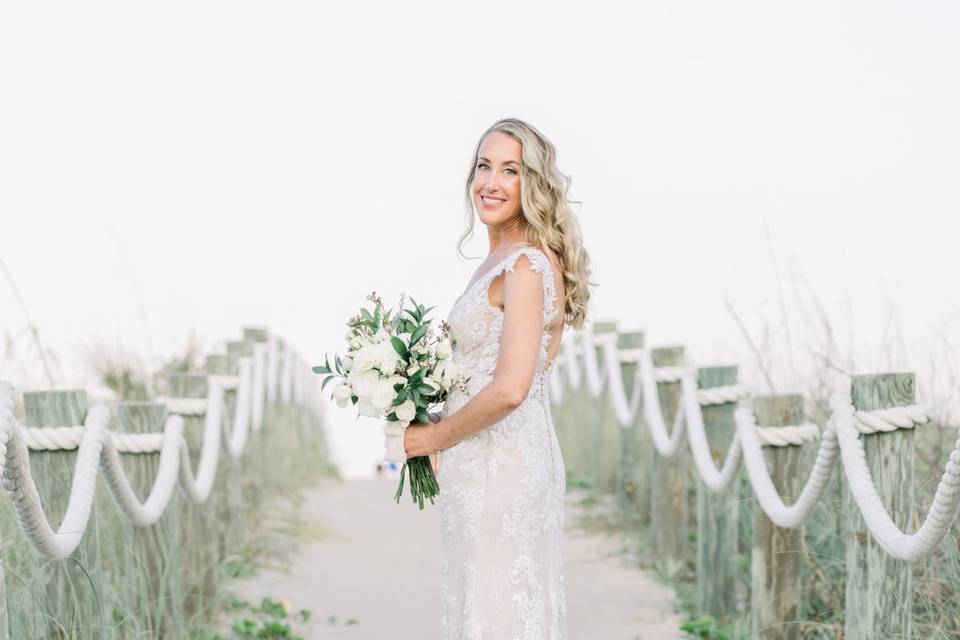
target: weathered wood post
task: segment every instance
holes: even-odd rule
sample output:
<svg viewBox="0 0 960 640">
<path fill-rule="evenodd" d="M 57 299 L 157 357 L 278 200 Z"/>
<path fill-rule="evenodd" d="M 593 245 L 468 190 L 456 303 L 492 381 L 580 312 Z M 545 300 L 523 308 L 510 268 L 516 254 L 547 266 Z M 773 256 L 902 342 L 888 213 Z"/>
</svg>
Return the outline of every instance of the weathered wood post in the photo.
<svg viewBox="0 0 960 640">
<path fill-rule="evenodd" d="M 218 551 L 217 534 L 219 524 L 216 517 L 216 504 L 220 500 L 215 486 L 205 502 L 197 504 L 185 497 L 180 517 L 184 525 L 181 531 L 180 547 L 184 555 L 185 574 L 184 579 L 184 610 L 188 621 L 197 616 L 205 618 L 214 607 L 217 591 L 220 559 Z M 208 382 L 206 374 L 186 373 L 174 373 L 167 377 L 167 387 L 170 398 L 197 399 L 206 399 L 208 394 Z M 201 447 L 203 442 L 204 415 L 184 415 L 184 437 L 187 443 L 195 477 L 199 467 Z M 219 476 L 225 455 L 221 448 L 219 457 L 217 474 Z"/>
<path fill-rule="evenodd" d="M 773 524 L 759 506 L 755 506 L 754 529 L 751 568 L 752 637 L 764 640 L 796 640 L 800 638 L 801 574 L 803 528 L 781 528 Z M 774 485 L 786 504 L 793 504 L 802 489 L 801 463 L 803 450 L 800 445 L 765 447 L 767 465 Z M 802 396 L 798 394 L 760 396 L 753 399 L 753 410 L 759 426 L 774 427 L 800 424 L 804 417 Z"/>
<path fill-rule="evenodd" d="M 294 410 L 292 396 L 289 403 L 278 402 L 275 407 L 268 407 L 264 399 L 264 410 L 260 432 L 251 433 L 252 438 L 248 444 L 250 448 L 249 455 L 245 455 L 245 465 L 255 467 L 260 476 L 259 487 L 255 490 L 261 493 L 260 499 L 267 488 L 274 489 L 285 471 L 282 465 L 275 464 L 280 457 L 277 435 L 273 427 L 278 423 L 288 424 Z M 254 343 L 267 341 L 266 330 L 249 327 L 244 327 L 242 340 L 227 342 L 227 348 L 229 353 L 254 359 Z M 251 422 L 255 418 L 251 410 Z M 286 350 L 283 357 L 287 357 Z"/>
<path fill-rule="evenodd" d="M 119 512 L 116 517 L 132 539 L 129 548 L 138 550 L 138 558 L 128 552 L 121 555 L 116 575 L 129 577 L 140 574 L 136 589 L 125 595 L 131 599 L 130 619 L 139 625 L 137 633 L 154 637 L 179 637 L 188 633 L 181 596 L 184 591 L 181 582 L 182 577 L 183 555 L 179 545 L 180 511 L 175 504 L 182 497 L 175 491 L 163 515 L 152 525 L 143 528 L 135 525 Z M 117 403 L 114 430 L 120 433 L 161 433 L 165 426 L 166 408 L 162 403 L 129 401 Z M 141 502 L 146 499 L 156 479 L 159 465 L 160 452 L 120 454 L 122 464 L 132 487 Z"/>
<path fill-rule="evenodd" d="M 618 429 L 616 415 L 610 399 L 610 382 L 607 378 L 598 397 L 593 400 L 594 414 L 592 425 L 593 436 L 592 488 L 599 494 L 615 494 L 616 472 L 619 457 L 616 449 L 618 441 Z M 618 321 L 596 321 L 594 331 L 594 336 L 615 335 L 619 344 L 619 336 L 617 332 Z M 601 376 L 606 376 L 605 370 L 606 366 L 604 348 L 595 344 L 594 351 Z"/>
<path fill-rule="evenodd" d="M 696 478 L 697 576 L 697 611 L 702 614 L 708 614 L 723 622 L 730 622 L 736 613 L 738 543 L 739 483 L 735 478 L 725 490 L 715 493 L 705 486 L 694 469 Z M 722 464 L 736 431 L 734 416 L 736 402 L 702 406 L 703 425 L 714 463 Z M 702 389 L 733 385 L 737 383 L 738 367 L 733 365 L 700 368 L 698 372 L 698 387 Z"/>
<path fill-rule="evenodd" d="M 252 442 L 249 434 L 241 460 L 235 460 L 229 453 L 225 444 L 221 448 L 221 456 L 213 491 L 218 494 L 216 507 L 218 520 L 221 524 L 218 534 L 219 552 L 220 556 L 225 558 L 239 548 L 248 533 L 244 500 L 244 486 L 246 482 L 257 483 L 253 474 L 245 473 L 244 464 L 246 465 Z M 238 372 L 237 357 L 232 355 L 212 354 L 207 356 L 204 367 L 207 374 L 216 375 L 236 376 Z M 237 403 L 237 389 L 226 389 L 224 394 L 226 418 L 232 429 L 240 428 L 234 421 Z M 225 443 L 230 434 L 225 428 L 221 430 L 221 441 Z"/>
<path fill-rule="evenodd" d="M 622 522 L 641 527 L 649 521 L 650 494 L 649 489 L 649 466 L 643 463 L 643 453 L 651 446 L 649 433 L 642 420 L 642 412 L 638 409 L 636 417 L 631 424 L 625 427 L 617 426 L 619 457 L 616 479 L 616 491 L 619 511 Z M 640 349 L 644 346 L 645 334 L 640 330 L 619 333 L 617 346 L 619 350 Z M 633 362 L 622 362 L 621 371 L 625 393 L 629 402 L 637 373 L 637 364 Z"/>
<path fill-rule="evenodd" d="M 845 640 L 871 640 L 877 638 L 912 638 L 912 564 L 889 556 L 873 539 L 852 496 L 848 490 L 844 503 L 846 527 L 847 571 L 845 614 Z M 914 497 L 914 429 L 898 429 L 894 431 L 862 435 L 867 465 L 882 501 L 896 525 L 902 530 L 911 530 L 910 516 Z M 894 373 L 888 374 L 852 376 L 852 401 L 856 410 L 871 411 L 913 404 L 915 400 L 914 373 Z"/>
<path fill-rule="evenodd" d="M 51 561 L 42 556 L 30 545 L 25 543 L 16 555 L 44 568 L 30 572 L 39 579 L 34 585 L 44 594 L 22 603 L 15 613 L 34 623 L 38 620 L 51 621 L 40 625 L 52 632 L 56 630 L 77 633 L 81 631 L 95 635 L 111 622 L 101 608 L 98 595 L 104 593 L 103 572 L 95 570 L 101 566 L 98 512 L 94 503 L 82 541 L 69 558 Z M 68 505 L 77 456 L 77 449 L 30 452 L 30 468 L 52 529 L 58 530 Z M 87 395 L 83 390 L 28 392 L 23 394 L 25 413 L 24 424 L 28 427 L 59 427 L 83 425 L 88 409 Z M 99 476 L 94 490 L 99 493 L 107 489 Z M 4 473 L 13 473 L 8 467 Z"/>
<path fill-rule="evenodd" d="M 685 563 L 689 557 L 690 543 L 690 529 L 688 524 L 687 483 L 686 479 L 690 462 L 689 448 L 683 443 L 679 449 L 672 458 L 664 458 L 651 445 L 647 454 L 647 462 L 650 469 L 650 486 L 651 540 L 655 557 L 663 560 L 668 559 Z M 665 424 L 668 430 L 673 428 L 676 415 L 680 408 L 681 386 L 678 382 L 657 382 L 658 394 Z M 683 346 L 667 346 L 652 349 L 651 356 L 654 367 L 666 367 L 681 366 L 684 362 L 685 350 Z"/>
</svg>

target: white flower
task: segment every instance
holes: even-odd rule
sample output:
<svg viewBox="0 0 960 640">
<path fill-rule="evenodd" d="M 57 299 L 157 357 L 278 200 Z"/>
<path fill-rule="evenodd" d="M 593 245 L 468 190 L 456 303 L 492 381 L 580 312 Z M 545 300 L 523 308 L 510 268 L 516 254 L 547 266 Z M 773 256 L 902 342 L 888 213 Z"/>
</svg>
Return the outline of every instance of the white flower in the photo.
<svg viewBox="0 0 960 640">
<path fill-rule="evenodd" d="M 365 399 L 369 398 L 372 386 L 380 380 L 379 374 L 375 371 L 368 369 L 363 369 L 355 367 L 347 376 L 346 383 L 350 385 L 354 392 L 360 399 Z"/>
<path fill-rule="evenodd" d="M 374 368 L 379 370 L 382 374 L 390 375 L 394 373 L 400 358 L 389 340 L 379 343 L 366 345 L 360 349 L 355 353 L 352 365 L 352 369 L 356 371 L 360 371 Z"/>
<path fill-rule="evenodd" d="M 459 374 L 459 367 L 450 359 L 440 360 L 433 373 L 433 377 L 440 380 L 441 384 L 445 389 L 449 389 L 454 383 L 456 378 Z"/>
<path fill-rule="evenodd" d="M 417 371 L 421 368 L 419 364 L 415 362 L 408 367 L 406 371 L 407 375 L 412 377 Z"/>
<path fill-rule="evenodd" d="M 416 404 L 409 398 L 402 403 L 394 408 L 398 420 L 409 422 L 416 416 Z"/>
<path fill-rule="evenodd" d="M 404 379 L 401 377 L 395 376 L 387 379 L 380 380 L 372 386 L 371 392 L 369 400 L 372 404 L 380 409 L 380 415 L 385 415 L 392 405 L 397 393 L 393 386 Z"/>
<path fill-rule="evenodd" d="M 441 389 L 441 384 L 429 377 L 427 377 L 422 380 L 422 384 L 432 387 L 432 391 L 423 395 L 431 396 L 436 395 Z"/>
<path fill-rule="evenodd" d="M 373 343 L 378 344 L 384 341 L 389 341 L 390 335 L 382 325 L 375 333 L 372 339 Z"/>
<path fill-rule="evenodd" d="M 392 345 L 391 341 L 387 340 L 376 345 L 375 366 L 383 373 L 387 375 L 391 375 L 396 371 L 397 365 L 401 362 L 401 358 Z"/>
<path fill-rule="evenodd" d="M 351 356 L 343 356 L 341 359 L 341 366 L 343 371 L 347 373 L 351 370 L 353 359 Z"/>
<path fill-rule="evenodd" d="M 345 383 L 339 383 L 334 389 L 333 396 L 338 406 L 342 408 L 347 406 L 350 402 L 352 394 L 351 386 Z"/>
<path fill-rule="evenodd" d="M 439 360 L 443 360 L 448 359 L 452 356 L 452 346 L 448 341 L 444 340 L 437 344 L 435 352 L 436 356 Z"/>
</svg>

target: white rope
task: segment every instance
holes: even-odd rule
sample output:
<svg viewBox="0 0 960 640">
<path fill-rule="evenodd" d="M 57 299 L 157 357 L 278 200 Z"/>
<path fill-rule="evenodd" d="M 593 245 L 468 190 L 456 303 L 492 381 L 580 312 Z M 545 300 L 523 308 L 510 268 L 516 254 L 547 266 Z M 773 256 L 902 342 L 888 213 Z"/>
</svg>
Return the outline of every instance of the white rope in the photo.
<svg viewBox="0 0 960 640">
<path fill-rule="evenodd" d="M 293 362 L 292 351 L 289 345 L 285 344 L 284 346 L 280 376 L 279 387 L 280 402 L 287 403 L 291 401 L 293 366 Z"/>
<path fill-rule="evenodd" d="M 208 404 L 207 400 L 203 398 L 190 398 L 170 397 L 161 396 L 155 400 L 165 405 L 169 413 L 185 416 L 201 416 L 205 414 L 207 410 Z"/>
<path fill-rule="evenodd" d="M 698 394 L 696 375 L 694 371 L 688 371 L 681 379 L 681 387 L 683 407 L 692 457 L 696 468 L 704 485 L 716 493 L 728 487 L 739 468 L 741 453 L 739 440 L 735 434 L 727 450 L 727 455 L 722 469 L 718 470 L 713 460 L 705 430 Z"/>
<path fill-rule="evenodd" d="M 915 405 L 880 411 L 870 412 L 868 416 L 854 410 L 848 394 L 833 394 L 830 400 L 848 486 L 869 530 L 879 545 L 890 555 L 901 560 L 915 561 L 923 558 L 935 551 L 951 526 L 958 508 L 958 492 L 960 488 L 960 440 L 957 441 L 936 490 L 933 502 L 923 523 L 914 534 L 906 534 L 894 523 L 876 490 L 867 464 L 859 424 L 868 424 L 872 429 L 879 423 L 894 424 L 901 428 L 909 428 L 927 422 L 927 415 Z"/>
<path fill-rule="evenodd" d="M 587 383 L 587 388 L 590 395 L 595 398 L 599 396 L 607 382 L 605 374 L 605 370 L 601 370 L 598 365 L 596 350 L 596 341 L 593 334 L 591 323 L 586 323 L 581 333 L 581 349 L 584 373 Z M 611 334 L 615 339 L 616 333 Z"/>
<path fill-rule="evenodd" d="M 253 343 L 253 350 L 252 411 L 253 429 L 258 432 L 261 429 L 264 411 L 264 399 L 267 386 L 265 375 L 267 354 L 268 346 L 264 343 Z M 299 397 L 294 400 L 299 402 Z"/>
<path fill-rule="evenodd" d="M 683 411 L 678 406 L 672 431 L 668 433 L 666 427 L 657 391 L 657 382 L 654 377 L 654 369 L 649 350 L 645 350 L 638 362 L 637 376 L 641 379 L 644 400 L 642 404 L 644 411 L 644 418 L 651 435 L 653 444 L 656 450 L 665 457 L 671 457 L 678 451 L 684 435 L 684 428 Z"/>
<path fill-rule="evenodd" d="M 278 392 L 279 357 L 280 357 L 279 346 L 279 338 L 272 334 L 268 338 L 267 365 L 267 383 L 266 398 L 267 402 L 271 404 L 275 402 Z"/>
<path fill-rule="evenodd" d="M 747 396 L 747 391 L 745 387 L 741 385 L 729 385 L 700 389 L 697 394 L 699 404 L 703 406 L 720 405 L 728 403 L 735 403 Z"/>
<path fill-rule="evenodd" d="M 579 368 L 573 348 L 565 351 L 567 378 L 571 385 L 585 374 L 591 396 L 598 396 L 603 384 L 611 383 L 610 398 L 621 425 L 634 419 L 639 406 L 643 406 L 645 421 L 650 431 L 654 447 L 662 456 L 671 457 L 675 454 L 686 429 L 697 473 L 709 489 L 717 491 L 729 486 L 742 459 L 749 481 L 762 510 L 773 523 L 784 528 L 797 528 L 807 520 L 826 489 L 838 457 L 842 460 L 847 483 L 870 532 L 885 551 L 898 559 L 914 561 L 933 553 L 949 530 L 960 506 L 960 438 L 951 454 L 926 518 L 915 534 L 904 534 L 891 519 L 876 490 L 869 472 L 860 435 L 912 428 L 929 420 L 926 408 L 918 405 L 875 411 L 855 411 L 847 395 L 835 394 L 831 399 L 832 416 L 823 429 L 813 424 L 790 425 L 782 427 L 758 427 L 753 413 L 748 407 L 735 410 L 736 431 L 722 468 L 718 470 L 712 458 L 703 423 L 701 406 L 737 402 L 746 396 L 746 389 L 739 385 L 697 390 L 695 372 L 689 367 L 654 367 L 649 348 L 618 351 L 608 335 L 594 339 L 588 328 L 579 338 L 584 366 Z M 773 483 L 762 450 L 763 446 L 798 446 L 818 440 L 820 444 L 811 473 L 795 503 L 787 507 Z M 681 382 L 682 405 L 671 433 L 667 432 L 657 391 L 657 383 Z M 628 398 L 618 375 L 620 363 L 637 361 L 640 393 L 635 387 Z M 605 367 L 598 371 L 594 344 L 603 346 Z"/>
<path fill-rule="evenodd" d="M 29 450 L 70 450 L 78 448 L 83 432 L 84 426 L 68 426 L 66 427 L 25 427 L 24 435 Z M 152 453 L 161 451 L 163 440 L 162 433 L 123 433 L 117 432 L 111 434 L 115 449 L 121 453 Z"/>
<path fill-rule="evenodd" d="M 928 413 L 926 407 L 914 404 L 912 405 L 868 412 L 864 411 L 854 411 L 855 427 L 860 434 L 870 434 L 878 432 L 889 432 L 899 429 L 910 429 L 919 424 L 926 424 L 928 420 Z"/>
<path fill-rule="evenodd" d="M 216 383 L 225 390 L 236 390 L 239 385 L 239 376 L 216 374 L 208 375 L 208 380 L 212 383 Z"/>
<path fill-rule="evenodd" d="M 690 370 L 690 368 L 686 366 L 674 366 L 670 367 L 656 367 L 654 371 L 654 377 L 657 382 L 666 383 L 679 382 Z"/>
<path fill-rule="evenodd" d="M 254 357 L 238 358 L 239 374 L 235 376 L 209 375 L 207 398 L 164 398 L 168 413 L 162 433 L 125 433 L 109 431 L 110 411 L 103 404 L 89 407 L 83 426 L 27 428 L 13 415 L 15 391 L 9 383 L 0 381 L 0 472 L 4 488 L 12 499 L 17 520 L 26 537 L 48 558 L 62 558 L 71 554 L 79 544 L 90 517 L 98 470 L 102 470 L 106 483 L 120 510 L 137 526 L 147 526 L 157 521 L 167 507 L 177 480 L 191 502 L 200 503 L 207 501 L 214 484 L 222 445 L 235 460 L 240 458 L 251 429 L 258 430 L 263 416 L 263 404 L 268 388 L 277 386 L 275 377 L 269 373 L 267 344 L 254 345 Z M 35 483 L 30 474 L 29 450 L 65 450 L 76 449 L 77 453 L 66 512 L 57 531 L 51 528 Z M 159 453 L 157 474 L 147 499 L 141 503 L 125 474 L 119 453 Z M 204 416 L 199 465 L 194 473 L 187 443 L 183 435 L 185 422 L 182 415 Z M 236 391 L 235 411 L 231 421 L 226 409 L 226 393 Z M 288 345 L 284 352 L 286 363 L 296 361 Z"/>
<path fill-rule="evenodd" d="M 816 424 L 804 423 L 806 424 L 771 427 L 756 427 L 756 434 L 761 444 L 765 446 L 783 447 L 800 445 L 817 441 L 820 437 L 820 429 Z"/>
<path fill-rule="evenodd" d="M 620 427 L 625 428 L 630 427 L 634 422 L 639 412 L 643 399 L 643 387 L 641 377 L 635 374 L 629 400 L 626 395 L 622 376 L 621 359 L 618 354 L 615 340 L 607 340 L 602 343 L 609 395 Z M 635 353 L 633 362 L 637 361 L 639 354 Z"/>
<path fill-rule="evenodd" d="M 761 509 L 773 523 L 782 528 L 796 528 L 802 526 L 813 511 L 828 485 L 839 451 L 836 434 L 829 421 L 822 433 L 820 445 L 812 471 L 799 495 L 793 505 L 787 507 L 773 482 L 764 458 L 753 411 L 747 408 L 739 408 L 735 412 L 738 439 L 743 452 L 743 459 L 750 483 Z"/>
</svg>

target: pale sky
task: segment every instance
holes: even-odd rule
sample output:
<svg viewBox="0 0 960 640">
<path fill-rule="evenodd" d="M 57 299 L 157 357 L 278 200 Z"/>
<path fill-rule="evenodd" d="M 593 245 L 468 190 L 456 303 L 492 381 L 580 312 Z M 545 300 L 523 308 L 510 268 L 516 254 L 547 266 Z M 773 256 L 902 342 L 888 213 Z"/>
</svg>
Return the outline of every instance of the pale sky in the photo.
<svg viewBox="0 0 960 640">
<path fill-rule="evenodd" d="M 374 288 L 390 302 L 405 291 L 445 315 L 479 263 L 459 259 L 454 246 L 463 226 L 462 188 L 481 131 L 501 116 L 521 117 L 543 131 L 558 147 L 561 170 L 569 175 L 594 273 L 593 314 L 646 330 L 652 343 L 683 342 L 698 363 L 740 362 L 747 383 L 763 388 L 748 345 L 724 303 L 729 298 L 753 335 L 772 351 L 781 392 L 803 383 L 803 367 L 785 364 L 806 358 L 824 334 L 812 315 L 815 297 L 837 333 L 841 358 L 860 370 L 918 370 L 921 394 L 950 378 L 960 346 L 958 215 L 960 208 L 960 88 L 953 80 L 960 55 L 960 7 L 949 2 L 703 2 L 655 3 L 237 3 L 5 3 L 0 12 L 0 253 L 46 346 L 65 361 L 60 385 L 83 384 L 80 345 L 105 337 L 141 353 L 164 354 L 179 347 L 193 327 L 211 348 L 246 324 L 265 324 L 292 341 L 311 362 L 342 348 L 343 324 Z M 327 412 L 344 460 L 365 470 L 382 451 L 378 424 L 331 406 Z M 27 370 L 4 358 L 0 376 L 29 389 L 44 386 L 23 336 L 14 344 Z M 0 330 L 14 338 L 28 324 L 0 272 Z M 486 230 L 478 223 L 470 254 L 486 254 Z M 935 383 L 921 377 L 932 366 L 945 375 Z"/>
</svg>

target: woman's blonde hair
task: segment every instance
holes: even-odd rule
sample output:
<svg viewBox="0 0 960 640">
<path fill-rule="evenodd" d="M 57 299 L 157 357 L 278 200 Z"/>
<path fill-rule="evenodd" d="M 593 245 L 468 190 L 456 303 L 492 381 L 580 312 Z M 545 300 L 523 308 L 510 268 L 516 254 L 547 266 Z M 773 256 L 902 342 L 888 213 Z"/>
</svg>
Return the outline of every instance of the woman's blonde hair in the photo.
<svg viewBox="0 0 960 640">
<path fill-rule="evenodd" d="M 563 275 L 565 295 L 564 306 L 564 321 L 572 328 L 581 328 L 586 318 L 588 301 L 590 296 L 588 285 L 596 285 L 590 281 L 590 257 L 583 246 L 580 228 L 570 204 L 567 195 L 571 177 L 559 171 L 556 165 L 557 154 L 554 145 L 532 125 L 516 118 L 506 118 L 497 121 L 481 135 L 474 152 L 465 190 L 467 227 L 458 242 L 458 252 L 465 257 L 462 250 L 463 245 L 473 232 L 475 215 L 472 194 L 472 188 L 479 149 L 484 138 L 493 131 L 499 131 L 511 136 L 521 144 L 521 213 L 526 234 L 527 243 L 534 247 L 551 249 L 558 256 Z"/>
</svg>

